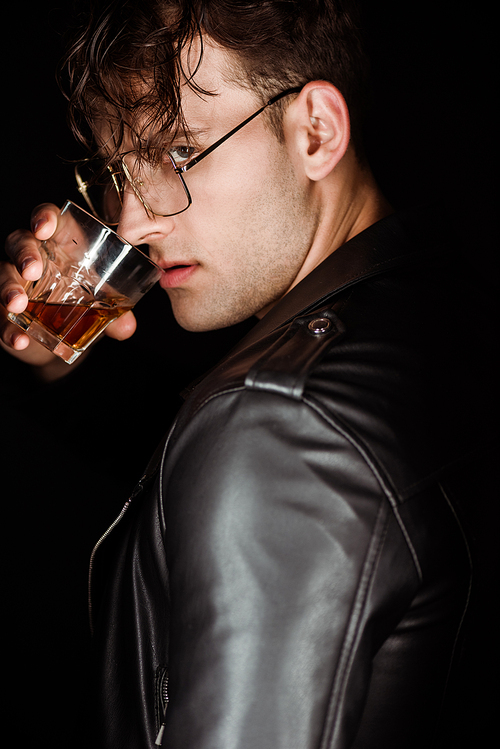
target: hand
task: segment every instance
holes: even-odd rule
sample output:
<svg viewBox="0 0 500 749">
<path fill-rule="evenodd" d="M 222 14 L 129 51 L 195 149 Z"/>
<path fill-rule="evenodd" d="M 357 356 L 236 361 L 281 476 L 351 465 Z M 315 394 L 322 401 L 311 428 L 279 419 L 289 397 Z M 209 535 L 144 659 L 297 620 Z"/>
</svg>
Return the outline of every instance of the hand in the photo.
<svg viewBox="0 0 500 749">
<path fill-rule="evenodd" d="M 6 242 L 6 252 L 13 263 L 0 263 L 0 301 L 4 309 L 0 308 L 0 345 L 11 354 L 31 365 L 42 367 L 62 363 L 61 374 L 68 371 L 67 365 L 31 338 L 15 325 L 9 322 L 5 312 L 21 313 L 27 306 L 28 298 L 24 288 L 26 282 L 39 279 L 43 269 L 43 262 L 39 249 L 41 242 L 51 237 L 56 229 L 59 210 L 55 205 L 47 203 L 39 206 L 34 210 L 31 219 L 31 231 L 18 230 L 9 235 Z M 134 314 L 130 311 L 108 326 L 105 332 L 111 337 L 120 340 L 125 340 L 135 332 L 136 322 Z"/>
</svg>

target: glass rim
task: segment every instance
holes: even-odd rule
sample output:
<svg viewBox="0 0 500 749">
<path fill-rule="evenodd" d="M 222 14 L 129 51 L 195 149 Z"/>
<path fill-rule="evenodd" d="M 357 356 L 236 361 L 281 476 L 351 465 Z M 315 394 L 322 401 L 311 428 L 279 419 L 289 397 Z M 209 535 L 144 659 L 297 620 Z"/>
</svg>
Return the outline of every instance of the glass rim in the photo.
<svg viewBox="0 0 500 749">
<path fill-rule="evenodd" d="M 61 217 L 69 208 L 74 208 L 83 213 L 91 219 L 99 224 L 110 234 L 114 235 L 121 243 L 141 256 L 150 264 L 155 267 L 161 272 L 163 272 L 162 268 L 149 257 L 145 252 L 118 233 L 100 218 L 82 207 L 70 199 L 67 198 L 60 211 Z"/>
</svg>

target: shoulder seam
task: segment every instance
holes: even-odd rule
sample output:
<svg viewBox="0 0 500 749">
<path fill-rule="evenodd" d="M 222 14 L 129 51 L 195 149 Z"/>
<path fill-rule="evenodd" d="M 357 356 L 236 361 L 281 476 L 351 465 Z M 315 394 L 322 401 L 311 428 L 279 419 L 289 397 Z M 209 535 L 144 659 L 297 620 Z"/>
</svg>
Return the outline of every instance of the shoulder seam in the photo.
<svg viewBox="0 0 500 749">
<path fill-rule="evenodd" d="M 348 441 L 358 452 L 377 480 L 392 509 L 397 522 L 404 537 L 411 555 L 420 581 L 423 579 L 423 572 L 416 551 L 409 535 L 400 515 L 399 506 L 397 499 L 397 492 L 382 466 L 380 466 L 374 455 L 366 444 L 358 439 L 344 423 L 338 417 L 334 419 L 331 414 L 325 412 L 323 408 L 310 396 L 302 399 Z"/>
</svg>

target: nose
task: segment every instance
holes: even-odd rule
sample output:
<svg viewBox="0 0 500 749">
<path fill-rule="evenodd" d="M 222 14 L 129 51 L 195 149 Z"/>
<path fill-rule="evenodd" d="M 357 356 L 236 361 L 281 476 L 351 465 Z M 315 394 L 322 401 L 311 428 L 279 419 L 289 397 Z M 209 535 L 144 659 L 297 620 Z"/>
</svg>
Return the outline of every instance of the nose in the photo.
<svg viewBox="0 0 500 749">
<path fill-rule="evenodd" d="M 167 217 L 159 217 L 149 212 L 139 198 L 132 189 L 125 189 L 122 196 L 122 208 L 119 221 L 117 228 L 117 233 L 133 245 L 146 244 L 153 235 L 168 235 L 172 229 L 172 221 Z"/>
</svg>

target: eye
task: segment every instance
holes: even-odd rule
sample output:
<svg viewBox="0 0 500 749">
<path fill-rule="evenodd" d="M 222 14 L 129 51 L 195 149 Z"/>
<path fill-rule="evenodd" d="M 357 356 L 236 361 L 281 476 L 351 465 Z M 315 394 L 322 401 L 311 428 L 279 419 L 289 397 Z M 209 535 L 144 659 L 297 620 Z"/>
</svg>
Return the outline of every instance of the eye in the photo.
<svg viewBox="0 0 500 749">
<path fill-rule="evenodd" d="M 177 145 L 171 147 L 168 151 L 168 153 L 174 162 L 178 166 L 182 166 L 192 157 L 196 150 L 196 148 L 185 145 Z"/>
</svg>

